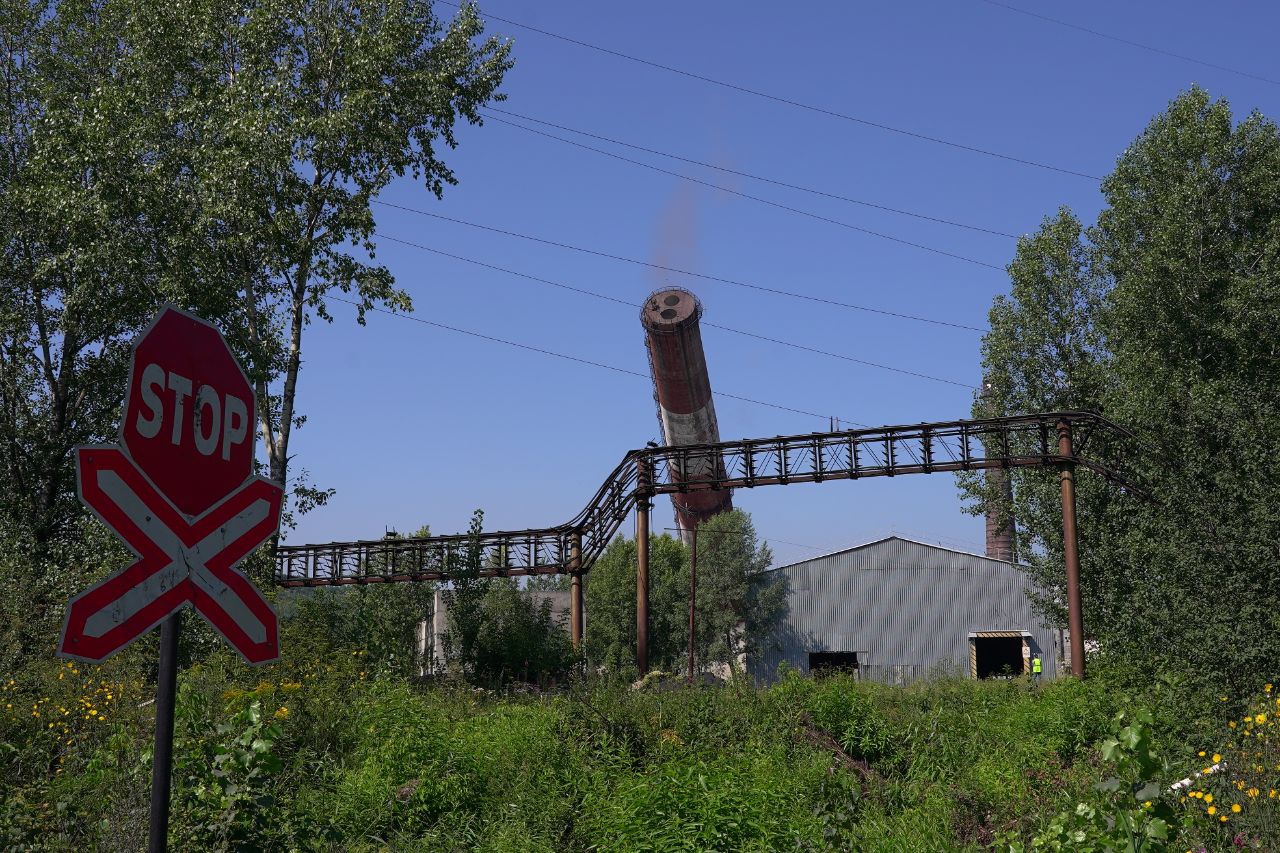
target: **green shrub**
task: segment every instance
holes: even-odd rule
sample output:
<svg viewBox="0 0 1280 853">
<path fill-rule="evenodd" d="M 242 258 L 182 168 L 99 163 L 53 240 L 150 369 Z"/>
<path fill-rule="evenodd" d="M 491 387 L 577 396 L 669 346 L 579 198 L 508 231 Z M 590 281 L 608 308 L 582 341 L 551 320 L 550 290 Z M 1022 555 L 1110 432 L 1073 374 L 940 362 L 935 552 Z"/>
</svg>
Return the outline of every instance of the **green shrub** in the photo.
<svg viewBox="0 0 1280 853">
<path fill-rule="evenodd" d="M 599 778 L 582 803 L 580 838 L 599 851 L 634 851 L 717 850 L 728 851 L 792 849 L 801 844 L 816 845 L 821 837 L 821 826 L 809 807 L 810 795 L 824 771 L 820 763 L 797 767 L 775 755 L 757 753 L 713 758 L 692 755 L 664 760 L 646 771 Z"/>
</svg>

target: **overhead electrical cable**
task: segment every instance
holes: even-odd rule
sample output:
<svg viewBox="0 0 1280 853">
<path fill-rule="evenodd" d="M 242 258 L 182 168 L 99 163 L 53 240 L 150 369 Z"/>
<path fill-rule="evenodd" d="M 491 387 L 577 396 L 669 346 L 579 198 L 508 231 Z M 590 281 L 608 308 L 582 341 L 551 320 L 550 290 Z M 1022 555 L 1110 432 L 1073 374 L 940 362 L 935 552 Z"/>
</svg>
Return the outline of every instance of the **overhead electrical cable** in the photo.
<svg viewBox="0 0 1280 853">
<path fill-rule="evenodd" d="M 379 232 L 374 235 L 379 238 L 462 262 L 617 304 L 634 310 L 635 305 L 624 299 L 533 275 L 384 234 Z M 714 323 L 708 322 L 704 318 L 700 325 L 803 351 L 878 369 L 963 388 L 976 390 L 977 386 L 849 356 Z"/>
<path fill-rule="evenodd" d="M 914 248 L 1002 272 L 1003 268 L 997 265 L 901 238 L 777 202 L 697 178 L 668 170 L 660 167 L 611 152 L 491 115 L 491 120 L 535 134 L 683 180 L 799 215 Z"/>
<path fill-rule="evenodd" d="M 830 550 L 825 546 L 815 546 L 802 543 L 798 543 L 779 539 L 772 537 L 763 537 L 763 541 L 767 544 L 771 542 L 774 543 L 783 544 L 818 551 L 825 551 Z"/>
<path fill-rule="evenodd" d="M 551 240 L 457 218 L 438 213 L 374 199 L 374 204 L 429 217 L 473 228 L 584 254 L 691 277 L 852 310 L 862 311 L 896 318 L 983 333 L 988 329 L 960 323 L 929 318 L 865 306 L 751 283 L 667 266 Z"/>
<path fill-rule="evenodd" d="M 388 315 L 468 336 L 589 366 L 637 377 L 651 381 L 648 374 L 526 344 L 401 313 L 373 306 L 364 306 L 357 301 L 334 296 L 325 296 L 326 300 L 340 302 L 371 311 Z M 784 405 L 733 394 L 722 391 L 715 391 L 716 396 L 815 418 L 830 418 L 829 414 L 820 414 Z M 865 428 L 872 427 L 843 417 L 841 420 Z"/>
<path fill-rule="evenodd" d="M 1280 81 L 1249 72 L 1188 56 L 1100 31 L 993 0 L 982 0 L 987 4 L 1023 15 L 1105 39 L 1113 41 L 1161 55 L 1192 63 L 1205 67 L 1274 85 L 1280 85 Z"/>
<path fill-rule="evenodd" d="M 1102 180 L 1098 176 L 1029 159 L 1003 153 L 889 125 L 740 85 L 600 46 L 485 12 L 484 17 L 594 51 L 767 100 L 884 131 L 997 159 L 1095 181 Z M 433 0 L 445 6 L 459 8 L 459 4 L 445 0 Z"/>
<path fill-rule="evenodd" d="M 1006 238 L 1017 239 L 1017 235 L 993 229 L 892 207 L 750 173 L 631 143 L 625 141 L 531 117 L 490 106 L 480 110 L 484 114 L 495 113 L 643 152 L 785 188 L 895 214 Z"/>
</svg>

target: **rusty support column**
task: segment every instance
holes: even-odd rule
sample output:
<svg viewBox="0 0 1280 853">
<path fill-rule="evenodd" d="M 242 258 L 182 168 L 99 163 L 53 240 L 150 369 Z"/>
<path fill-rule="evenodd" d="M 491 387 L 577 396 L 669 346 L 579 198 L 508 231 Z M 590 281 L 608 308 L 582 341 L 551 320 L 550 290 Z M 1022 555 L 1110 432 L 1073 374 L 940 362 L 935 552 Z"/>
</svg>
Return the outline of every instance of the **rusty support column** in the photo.
<svg viewBox="0 0 1280 853">
<path fill-rule="evenodd" d="M 1071 428 L 1067 420 L 1060 420 L 1057 425 L 1059 456 L 1066 460 L 1060 463 L 1060 478 L 1063 521 L 1063 552 L 1066 571 L 1072 674 L 1080 679 L 1085 676 L 1084 635 L 1080 589 L 1080 566 L 1078 548 L 1074 478 L 1074 469 Z"/>
<path fill-rule="evenodd" d="M 572 535 L 569 566 L 571 575 L 570 618 L 571 641 L 574 649 L 579 650 L 582 644 L 583 634 L 583 600 L 581 554 L 581 546 L 582 536 L 581 531 L 574 531 Z"/>
<path fill-rule="evenodd" d="M 691 532 L 689 605 L 688 622 L 688 683 L 693 685 L 695 674 L 695 622 L 697 579 L 697 551 L 698 529 L 696 524 Z"/>
<path fill-rule="evenodd" d="M 636 662 L 639 675 L 643 677 L 648 671 L 649 587 L 649 564 L 650 480 L 647 460 L 641 460 L 638 481 L 638 497 L 636 511 L 636 546 L 637 550 L 636 585 Z"/>
</svg>

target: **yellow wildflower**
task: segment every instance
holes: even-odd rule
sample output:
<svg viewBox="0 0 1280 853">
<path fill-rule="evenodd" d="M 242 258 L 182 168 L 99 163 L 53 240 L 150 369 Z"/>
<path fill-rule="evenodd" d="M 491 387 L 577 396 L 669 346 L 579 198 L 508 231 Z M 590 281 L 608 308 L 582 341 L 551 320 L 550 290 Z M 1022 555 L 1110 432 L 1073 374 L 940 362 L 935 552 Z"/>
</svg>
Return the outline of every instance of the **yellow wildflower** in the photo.
<svg viewBox="0 0 1280 853">
<path fill-rule="evenodd" d="M 1277 793 L 1276 789 L 1270 789 L 1268 794 L 1269 798 L 1273 799 L 1277 797 Z"/>
<path fill-rule="evenodd" d="M 1142 805 L 1143 808 L 1150 808 L 1153 802 L 1149 801 L 1145 801 Z"/>
<path fill-rule="evenodd" d="M 1214 753 L 1211 759 L 1213 763 L 1218 763 L 1222 760 L 1220 754 Z"/>
<path fill-rule="evenodd" d="M 1226 823 L 1228 819 L 1226 815 L 1223 815 L 1219 817 L 1220 821 L 1221 822 Z"/>
<path fill-rule="evenodd" d="M 1203 798 L 1205 803 L 1208 804 L 1213 802 L 1213 795 L 1210 793 L 1206 793 Z"/>
<path fill-rule="evenodd" d="M 1260 713 L 1254 716 L 1254 721 L 1259 724 L 1265 723 L 1267 719 L 1267 715 L 1264 713 Z"/>
<path fill-rule="evenodd" d="M 1250 787 L 1246 792 L 1247 796 L 1251 798 L 1255 798 L 1258 797 L 1260 792 L 1258 788 L 1254 787 Z"/>
<path fill-rule="evenodd" d="M 283 719 L 287 718 L 289 714 L 289 710 L 287 706 L 283 706 L 277 710 L 274 715 L 276 719 Z"/>
<path fill-rule="evenodd" d="M 1215 806 L 1209 806 L 1206 812 L 1210 815 L 1216 814 L 1217 810 Z"/>
<path fill-rule="evenodd" d="M 1202 750 L 1198 752 L 1198 756 L 1201 757 L 1205 757 L 1206 753 L 1204 750 Z"/>
<path fill-rule="evenodd" d="M 1242 807 L 1238 804 L 1233 803 L 1231 807 L 1232 813 L 1239 813 Z"/>
</svg>

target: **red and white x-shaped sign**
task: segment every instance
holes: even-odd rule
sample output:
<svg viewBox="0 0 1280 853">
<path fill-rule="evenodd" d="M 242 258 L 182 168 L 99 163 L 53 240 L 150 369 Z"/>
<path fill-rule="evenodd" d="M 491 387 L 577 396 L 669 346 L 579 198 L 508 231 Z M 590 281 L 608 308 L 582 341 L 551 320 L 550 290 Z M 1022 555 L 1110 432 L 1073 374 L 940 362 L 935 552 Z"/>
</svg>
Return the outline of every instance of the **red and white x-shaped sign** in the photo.
<svg viewBox="0 0 1280 853">
<path fill-rule="evenodd" d="M 233 567 L 277 530 L 283 494 L 279 485 L 260 477 L 250 479 L 192 521 L 179 512 L 118 446 L 79 447 L 77 465 L 81 500 L 139 557 L 129 568 L 71 599 L 59 649 L 61 655 L 96 662 L 107 658 L 189 602 L 250 664 L 262 664 L 279 658 L 278 618 L 254 585 Z"/>
</svg>

